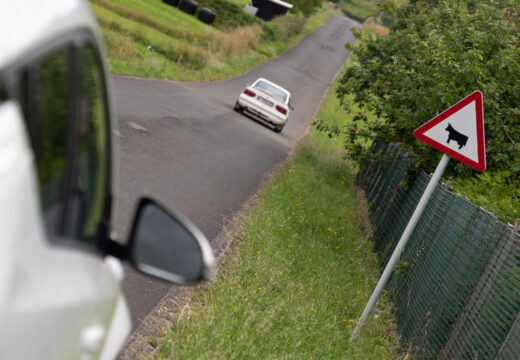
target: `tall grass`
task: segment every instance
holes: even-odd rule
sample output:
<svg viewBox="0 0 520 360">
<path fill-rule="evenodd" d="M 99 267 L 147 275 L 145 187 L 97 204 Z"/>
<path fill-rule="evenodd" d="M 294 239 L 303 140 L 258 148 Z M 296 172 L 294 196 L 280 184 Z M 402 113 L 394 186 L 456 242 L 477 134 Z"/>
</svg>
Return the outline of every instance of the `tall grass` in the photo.
<svg viewBox="0 0 520 360">
<path fill-rule="evenodd" d="M 137 56 L 147 56 L 146 52 L 136 53 L 132 53 L 128 51 L 121 51 L 121 46 L 128 46 L 128 39 L 132 39 L 135 45 L 139 47 L 143 50 L 148 48 L 148 46 L 152 46 L 153 52 L 162 55 L 165 60 L 174 62 L 178 62 L 181 56 L 187 66 L 194 69 L 200 69 L 204 67 L 208 59 L 208 53 L 198 47 L 191 46 L 184 41 L 179 41 L 168 36 L 161 32 L 151 28 L 139 26 L 139 24 L 112 13 L 109 10 L 93 5 L 97 15 L 99 22 L 104 30 L 112 34 L 105 37 L 107 42 L 109 55 L 116 56 L 115 58 L 119 60 L 129 60 Z M 114 35 L 114 33 L 119 34 L 119 36 Z M 125 41 L 120 41 L 121 37 Z M 110 49 L 115 46 L 115 50 Z"/>
<path fill-rule="evenodd" d="M 233 76 L 259 64 L 271 57 L 279 54 L 319 26 L 329 17 L 339 13 L 327 6 L 308 21 L 304 18 L 292 15 L 281 17 L 272 23 L 265 23 L 255 19 L 251 25 L 230 27 L 222 31 L 202 23 L 193 16 L 184 13 L 178 9 L 164 4 L 160 1 L 120 0 L 91 0 L 90 4 L 98 18 L 106 42 L 110 65 L 112 72 L 159 78 L 166 78 L 182 80 L 209 80 Z M 149 46 L 154 51 L 147 51 Z"/>
<path fill-rule="evenodd" d="M 189 31 L 168 25 L 143 13 L 134 10 L 111 2 L 106 0 L 90 0 L 92 3 L 109 10 L 122 17 L 156 30 L 174 38 L 184 39 L 190 42 L 194 42 L 202 45 L 207 44 L 210 38 L 201 32 Z"/>
<path fill-rule="evenodd" d="M 379 12 L 378 4 L 382 1 L 374 0 L 341 0 L 343 7 L 345 13 L 349 16 L 361 21 L 368 18 L 368 17 L 377 15 Z"/>
<path fill-rule="evenodd" d="M 278 26 L 280 30 L 280 35 L 282 40 L 286 41 L 293 37 L 298 35 L 298 34 L 302 33 L 303 28 L 307 20 L 303 17 L 299 15 L 295 15 L 287 14 L 289 15 L 276 17 L 272 22 L 274 24 Z"/>
<path fill-rule="evenodd" d="M 215 51 L 223 51 L 228 55 L 240 55 L 248 52 L 260 43 L 261 26 L 257 24 L 252 24 L 254 25 L 239 27 L 234 29 L 229 32 L 221 32 L 213 35 L 212 50 Z"/>
</svg>

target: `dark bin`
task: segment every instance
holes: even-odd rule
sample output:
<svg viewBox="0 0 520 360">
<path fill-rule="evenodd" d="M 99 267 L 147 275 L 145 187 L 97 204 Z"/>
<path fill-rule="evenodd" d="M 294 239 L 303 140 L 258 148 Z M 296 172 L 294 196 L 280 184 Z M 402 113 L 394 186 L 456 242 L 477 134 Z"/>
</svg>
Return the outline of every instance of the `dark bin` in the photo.
<svg viewBox="0 0 520 360">
<path fill-rule="evenodd" d="M 216 14 L 211 10 L 207 8 L 202 8 L 199 13 L 198 15 L 198 19 L 203 22 L 207 24 L 212 24 L 214 21 L 216 17 Z"/>
<path fill-rule="evenodd" d="M 169 5 L 176 7 L 179 5 L 180 0 L 163 0 L 163 2 Z"/>
<path fill-rule="evenodd" d="M 197 9 L 198 5 L 198 4 L 196 1 L 192 0 L 181 0 L 181 1 L 179 5 L 179 9 L 189 14 L 194 15 Z"/>
</svg>

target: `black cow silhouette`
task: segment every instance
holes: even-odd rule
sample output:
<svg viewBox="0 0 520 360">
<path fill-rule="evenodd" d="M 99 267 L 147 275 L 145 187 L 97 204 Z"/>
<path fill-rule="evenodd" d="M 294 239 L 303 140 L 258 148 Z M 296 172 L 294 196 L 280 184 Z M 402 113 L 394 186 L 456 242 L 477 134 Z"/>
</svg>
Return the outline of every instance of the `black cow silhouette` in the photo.
<svg viewBox="0 0 520 360">
<path fill-rule="evenodd" d="M 459 146 L 458 148 L 460 149 L 464 146 L 466 145 L 468 138 L 469 137 L 455 130 L 449 122 L 448 125 L 446 129 L 445 130 L 449 132 L 449 136 L 447 141 L 448 145 L 451 140 L 455 140 Z"/>
</svg>

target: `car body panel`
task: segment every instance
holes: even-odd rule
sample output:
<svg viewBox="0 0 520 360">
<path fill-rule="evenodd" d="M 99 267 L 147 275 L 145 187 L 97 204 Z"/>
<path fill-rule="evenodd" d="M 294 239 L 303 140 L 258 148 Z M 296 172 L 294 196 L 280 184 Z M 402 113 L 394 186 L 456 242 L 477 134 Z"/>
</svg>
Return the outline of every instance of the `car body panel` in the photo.
<svg viewBox="0 0 520 360">
<path fill-rule="evenodd" d="M 169 233 L 121 244 L 111 232 L 111 219 L 115 217 L 111 210 L 115 182 L 114 127 L 108 74 L 97 24 L 85 0 L 30 0 L 24 1 L 8 0 L 0 3 L 0 29 L 11 36 L 0 37 L 0 187 L 0 359 L 115 359 L 131 329 L 129 311 L 120 287 L 124 272 L 120 260 L 128 261 L 141 272 L 167 280 L 176 276 L 171 267 L 162 266 L 157 257 L 149 257 L 141 265 L 153 269 L 155 273 L 138 268 L 134 258 L 139 244 L 150 244 L 155 253 L 169 255 L 161 250 L 168 249 L 175 255 L 187 243 L 195 251 L 182 253 L 186 258 L 200 260 L 200 274 L 192 274 L 186 282 L 212 278 L 214 271 L 212 250 L 205 236 L 187 220 L 163 210 L 165 217 L 155 228 L 174 227 L 185 229 L 182 241 Z M 86 201 L 91 199 L 92 229 L 89 233 L 82 233 L 79 224 L 85 220 Z M 132 230 L 146 228 L 151 223 L 135 216 Z M 89 178 L 104 182 L 89 194 Z M 47 204 L 43 193 L 50 188 L 57 197 Z M 54 103 L 58 106 L 41 106 L 43 114 L 40 118 L 36 97 L 43 104 Z M 145 199 L 149 209 L 160 208 L 152 199 Z M 42 63 L 59 53 L 61 62 Z M 66 91 L 58 92 L 56 84 L 67 84 Z M 91 57 L 81 57 L 81 49 L 90 51 Z M 103 129 L 96 138 L 89 129 Z M 95 175 L 80 178 L 80 170 Z M 201 257 L 189 257 L 197 251 L 200 246 Z M 96 149 L 92 154 L 80 153 L 85 149 Z M 60 109 L 69 109 L 63 117 Z M 54 137 L 37 136 L 51 133 Z M 86 114 L 92 115 L 90 124 Z M 82 87 L 89 83 L 93 88 Z"/>
<path fill-rule="evenodd" d="M 111 324 L 117 303 L 123 301 L 122 308 L 126 307 L 120 294 L 118 280 L 112 268 L 100 256 L 74 248 L 52 245 L 48 240 L 42 223 L 39 197 L 32 151 L 26 137 L 21 112 L 14 101 L 0 105 L 0 138 L 11 138 L 7 146 L 0 147 L 0 158 L 9 160 L 2 163 L 0 181 L 0 225 L 3 230 L 0 242 L 0 319 L 0 359 L 73 359 L 89 355 L 95 358 L 103 351 L 103 344 L 115 342 L 106 338 L 110 326 L 115 326 L 118 330 L 112 333 L 119 349 L 130 329 L 129 315 L 117 318 L 118 324 Z M 92 345 L 92 338 L 86 333 L 94 326 L 103 330 L 102 338 Z"/>
<path fill-rule="evenodd" d="M 86 3 L 81 0 L 62 0 L 28 1 L 6 0 L 0 2 L 0 13 L 2 17 L 0 28 L 3 34 L 11 34 L 11 36 L 0 36 L 0 69 L 31 54 L 37 49 L 44 46 L 53 40 L 78 29 L 88 29 L 93 32 L 97 33 L 96 23 Z"/>
<path fill-rule="evenodd" d="M 114 269 L 122 267 L 118 259 L 111 259 L 110 264 L 98 253 L 71 247 L 54 245 L 49 242 L 41 217 L 41 206 L 33 154 L 26 132 L 23 116 L 16 102 L 0 102 L 0 225 L 2 229 L 0 240 L 0 359 L 36 359 L 115 358 L 131 329 L 129 312 L 120 289 L 121 275 Z M 0 73 L 9 79 L 9 69 L 38 56 L 55 42 L 75 32 L 86 30 L 94 40 L 92 44 L 102 54 L 102 43 L 96 22 L 85 1 L 79 0 L 9 1 L 0 2 L 0 29 L 11 36 L 0 37 Z M 113 117 L 109 106 L 108 123 L 112 130 Z M 113 191 L 115 168 L 112 175 L 109 193 Z M 108 82 L 106 65 L 101 70 Z"/>
<path fill-rule="evenodd" d="M 287 122 L 290 115 L 290 108 L 289 104 L 291 93 L 285 89 L 263 78 L 259 78 L 252 85 L 247 87 L 239 96 L 237 102 L 242 109 L 249 112 L 265 121 L 266 121 L 276 126 L 283 126 Z M 256 86 L 259 82 L 264 82 L 276 87 L 287 95 L 285 101 L 268 92 L 264 89 Z M 286 115 L 276 109 L 276 106 L 280 106 L 286 110 Z M 254 97 L 250 96 L 245 93 L 246 89 L 255 93 Z"/>
</svg>

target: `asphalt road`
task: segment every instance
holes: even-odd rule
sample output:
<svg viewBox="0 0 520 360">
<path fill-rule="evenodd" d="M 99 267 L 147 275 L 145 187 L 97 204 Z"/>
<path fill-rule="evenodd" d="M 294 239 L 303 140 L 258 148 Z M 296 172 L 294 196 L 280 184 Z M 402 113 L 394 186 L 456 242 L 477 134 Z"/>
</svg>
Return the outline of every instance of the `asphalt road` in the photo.
<svg viewBox="0 0 520 360">
<path fill-rule="evenodd" d="M 146 79 L 123 76 L 112 76 L 118 123 L 117 138 L 118 164 L 116 184 L 116 214 L 115 229 L 124 237 L 138 198 L 142 194 L 150 195 L 168 207 L 177 209 L 193 221 L 211 241 L 220 231 L 224 219 L 229 218 L 258 188 L 261 182 L 280 161 L 284 160 L 295 143 L 307 130 L 323 96 L 349 54 L 344 47 L 344 43 L 355 41 L 350 28 L 358 23 L 344 17 L 333 17 L 323 26 L 279 57 L 271 60 L 244 74 L 228 80 L 208 83 L 191 83 Z M 264 77 L 292 91 L 292 103 L 295 109 L 281 134 L 274 133 L 270 128 L 232 110 L 238 94 L 258 77 Z M 127 267 L 122 291 L 126 294 L 135 328 L 167 291 L 171 285 L 140 275 Z"/>
</svg>

